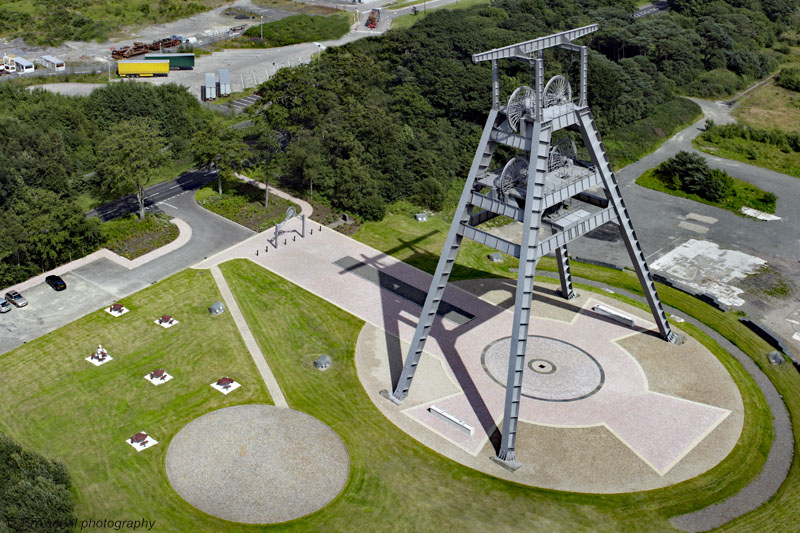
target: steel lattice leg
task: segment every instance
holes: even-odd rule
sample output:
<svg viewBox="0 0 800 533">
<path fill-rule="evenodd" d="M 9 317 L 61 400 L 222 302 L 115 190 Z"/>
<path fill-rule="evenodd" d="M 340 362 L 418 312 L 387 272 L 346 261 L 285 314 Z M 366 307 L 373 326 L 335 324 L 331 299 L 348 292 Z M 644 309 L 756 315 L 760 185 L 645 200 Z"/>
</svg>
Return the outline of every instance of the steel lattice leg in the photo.
<svg viewBox="0 0 800 533">
<path fill-rule="evenodd" d="M 646 261 L 644 253 L 638 240 L 631 220 L 620 191 L 619 187 L 608 160 L 597 129 L 589 109 L 585 108 L 577 112 L 581 131 L 584 141 L 590 152 L 593 163 L 603 180 L 607 196 L 617 215 L 619 222 L 620 232 L 662 338 L 670 343 L 679 340 L 671 329 L 659 298 L 654 281 Z"/>
<path fill-rule="evenodd" d="M 492 110 L 489 115 L 457 208 L 456 213 L 450 228 L 443 251 L 436 268 L 399 380 L 389 399 L 399 405 L 407 396 L 427 339 L 434 321 L 439 304 L 443 297 L 445 288 L 457 256 L 462 239 L 461 231 L 462 223 L 468 222 L 472 209 L 469 202 L 476 176 L 488 168 L 496 144 L 489 139 L 497 117 L 498 110 Z"/>
<path fill-rule="evenodd" d="M 539 231 L 544 204 L 544 187 L 552 129 L 549 125 L 543 129 L 541 122 L 535 121 L 533 125 L 533 140 L 537 143 L 536 149 L 531 151 L 520 259 L 516 292 L 515 306 L 506 389 L 503 429 L 501 445 L 496 458 L 510 468 L 514 469 L 519 466 L 515 459 L 515 446 L 522 386 L 535 272 L 539 242 Z"/>
<path fill-rule="evenodd" d="M 573 287 L 570 264 L 567 246 L 565 245 L 556 249 L 556 256 L 558 269 L 560 278 L 561 290 L 561 296 L 568 300 L 576 297 Z"/>
</svg>

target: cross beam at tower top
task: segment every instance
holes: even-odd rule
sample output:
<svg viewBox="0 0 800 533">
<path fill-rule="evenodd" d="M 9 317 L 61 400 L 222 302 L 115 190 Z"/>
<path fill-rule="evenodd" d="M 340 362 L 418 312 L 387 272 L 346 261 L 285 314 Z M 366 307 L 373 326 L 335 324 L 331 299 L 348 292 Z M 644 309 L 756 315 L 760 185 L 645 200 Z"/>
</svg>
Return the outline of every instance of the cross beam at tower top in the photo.
<svg viewBox="0 0 800 533">
<path fill-rule="evenodd" d="M 524 42 L 511 45 L 472 55 L 473 64 L 483 61 L 511 58 L 524 59 L 529 60 L 534 53 L 551 47 L 564 45 L 569 43 L 573 40 L 582 37 L 599 29 L 599 24 L 592 24 L 586 26 L 547 36 Z"/>
</svg>

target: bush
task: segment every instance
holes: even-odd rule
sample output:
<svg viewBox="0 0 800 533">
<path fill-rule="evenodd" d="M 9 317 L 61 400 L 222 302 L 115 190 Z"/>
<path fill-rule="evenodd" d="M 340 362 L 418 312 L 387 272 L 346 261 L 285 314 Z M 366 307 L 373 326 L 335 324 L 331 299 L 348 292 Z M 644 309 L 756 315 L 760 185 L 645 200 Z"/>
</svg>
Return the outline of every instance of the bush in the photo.
<svg viewBox="0 0 800 533">
<path fill-rule="evenodd" d="M 712 202 L 719 202 L 733 194 L 733 180 L 726 172 L 709 168 L 704 158 L 699 154 L 682 151 L 660 164 L 656 170 L 656 175 L 669 187 L 691 194 L 696 194 Z"/>
<path fill-rule="evenodd" d="M 776 81 L 777 85 L 786 89 L 797 92 L 800 92 L 800 68 L 796 67 L 791 68 L 787 68 L 781 71 Z"/>
<path fill-rule="evenodd" d="M 435 178 L 428 177 L 417 184 L 417 203 L 430 209 L 438 211 L 442 209 L 446 196 L 446 191 L 443 185 Z"/>
</svg>

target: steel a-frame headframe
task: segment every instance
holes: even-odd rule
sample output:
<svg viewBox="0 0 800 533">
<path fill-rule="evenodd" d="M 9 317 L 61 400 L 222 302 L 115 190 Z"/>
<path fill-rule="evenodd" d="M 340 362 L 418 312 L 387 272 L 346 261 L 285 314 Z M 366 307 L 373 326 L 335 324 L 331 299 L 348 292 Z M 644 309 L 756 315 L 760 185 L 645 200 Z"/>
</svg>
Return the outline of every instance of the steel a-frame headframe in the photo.
<svg viewBox="0 0 800 533">
<path fill-rule="evenodd" d="M 469 238 L 518 258 L 519 262 L 501 444 L 495 460 L 512 470 L 520 465 L 515 459 L 516 438 L 536 265 L 545 254 L 555 253 L 559 270 L 562 298 L 574 298 L 567 247 L 568 243 L 605 223 L 617 222 L 623 239 L 661 335 L 667 342 L 675 341 L 615 177 L 607 158 L 587 102 L 587 47 L 575 45 L 571 41 L 598 30 L 598 25 L 595 24 L 473 55 L 473 62 L 492 61 L 492 106 L 477 149 L 400 376 L 390 399 L 398 405 L 406 398 L 463 238 Z M 577 102 L 573 100 L 568 81 L 558 75 L 544 84 L 543 50 L 556 46 L 580 53 L 580 94 Z M 515 59 L 530 62 L 535 72 L 534 88 L 522 87 L 516 90 L 505 106 L 501 105 L 498 66 L 499 59 Z M 502 239 L 478 228 L 478 224 L 497 216 L 505 216 L 524 223 L 520 244 Z M 571 199 L 587 208 L 565 218 L 566 222 L 551 221 L 552 236 L 540 237 L 540 228 L 545 210 Z M 571 127 L 578 130 L 591 158 L 590 162 L 578 160 L 576 152 L 565 149 L 573 140 L 550 147 L 554 131 Z M 500 170 L 490 171 L 493 153 L 499 143 L 529 154 L 524 158 L 515 158 Z M 597 186 L 603 187 L 605 198 L 586 191 Z"/>
</svg>

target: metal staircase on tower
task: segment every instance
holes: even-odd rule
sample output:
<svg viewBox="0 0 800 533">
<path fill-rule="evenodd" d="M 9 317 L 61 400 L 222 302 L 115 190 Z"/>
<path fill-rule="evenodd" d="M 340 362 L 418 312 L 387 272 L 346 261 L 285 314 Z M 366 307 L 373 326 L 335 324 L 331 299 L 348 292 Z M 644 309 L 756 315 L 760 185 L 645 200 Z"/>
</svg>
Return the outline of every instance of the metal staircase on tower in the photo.
<svg viewBox="0 0 800 533">
<path fill-rule="evenodd" d="M 473 62 L 492 61 L 492 105 L 478 146 L 399 379 L 389 399 L 399 405 L 407 396 L 462 241 L 466 237 L 519 259 L 501 445 L 495 460 L 512 471 L 520 466 L 515 457 L 517 425 L 536 267 L 542 257 L 551 253 L 556 256 L 561 286 L 560 295 L 568 300 L 574 297 L 567 244 L 604 224 L 617 223 L 661 336 L 667 341 L 675 342 L 650 272 L 587 102 L 587 48 L 571 42 L 598 30 L 597 24 L 575 29 L 473 55 Z M 559 74 L 544 83 L 543 50 L 558 46 L 580 55 L 580 94 L 574 99 L 569 81 Z M 498 62 L 501 58 L 530 62 L 534 75 L 533 87 L 523 86 L 514 91 L 505 105 L 501 105 Z M 522 237 L 519 243 L 506 240 L 480 228 L 480 224 L 499 215 L 522 223 Z M 566 129 L 577 130 L 589 157 L 588 161 L 581 160 L 573 138 L 568 135 L 553 143 L 554 133 Z M 498 144 L 509 147 L 522 154 L 492 169 L 492 160 Z M 566 203 L 572 207 L 566 211 L 558 209 Z M 550 227 L 550 235 L 543 228 L 543 224 Z"/>
</svg>

